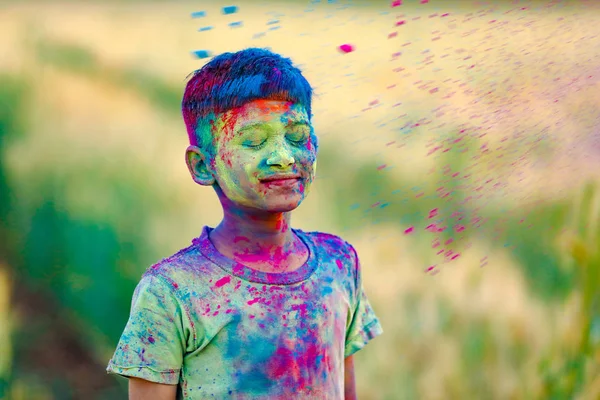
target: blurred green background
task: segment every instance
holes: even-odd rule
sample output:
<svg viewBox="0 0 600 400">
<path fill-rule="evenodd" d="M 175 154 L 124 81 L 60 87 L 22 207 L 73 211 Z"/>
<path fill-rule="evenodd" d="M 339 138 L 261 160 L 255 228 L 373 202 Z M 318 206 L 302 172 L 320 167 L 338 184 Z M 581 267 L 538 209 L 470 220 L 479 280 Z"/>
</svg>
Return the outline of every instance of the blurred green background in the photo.
<svg viewBox="0 0 600 400">
<path fill-rule="evenodd" d="M 359 399 L 600 399 L 600 67 L 600 9 L 591 1 L 407 2 L 393 9 L 388 2 L 238 2 L 238 14 L 221 15 L 222 2 L 4 2 L 0 11 L 0 360 L 0 399 L 126 399 L 126 380 L 106 375 L 104 370 L 126 322 L 133 290 L 145 268 L 189 244 L 205 225 L 217 225 L 221 208 L 211 190 L 194 185 L 183 162 L 187 138 L 179 109 L 186 76 L 205 63 L 190 56 L 192 50 L 233 51 L 249 46 L 270 47 L 299 63 L 315 87 L 314 124 L 321 139 L 318 178 L 309 198 L 295 214 L 294 224 L 301 229 L 331 231 L 354 244 L 362 260 L 366 290 L 386 332 L 355 356 Z M 341 55 L 336 48 L 345 42 L 355 45 L 355 52 Z M 426 228 L 432 223 L 449 228 L 437 235 Z M 190 12 L 206 10 L 206 18 L 191 19 Z M 242 20 L 239 29 L 227 24 Z"/>
</svg>

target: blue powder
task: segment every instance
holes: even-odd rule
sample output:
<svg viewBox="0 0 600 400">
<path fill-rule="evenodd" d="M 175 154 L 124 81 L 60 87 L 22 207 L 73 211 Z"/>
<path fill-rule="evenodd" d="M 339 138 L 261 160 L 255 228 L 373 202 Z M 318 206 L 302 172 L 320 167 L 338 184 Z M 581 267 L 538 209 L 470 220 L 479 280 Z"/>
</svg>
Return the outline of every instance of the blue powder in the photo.
<svg viewBox="0 0 600 400">
<path fill-rule="evenodd" d="M 227 15 L 235 13 L 238 11 L 238 7 L 236 6 L 227 6 L 222 8 L 222 11 L 224 15 Z"/>
<path fill-rule="evenodd" d="M 205 58 L 211 57 L 212 53 L 210 51 L 206 50 L 197 50 L 192 52 L 192 54 L 196 57 L 200 59 Z"/>
</svg>

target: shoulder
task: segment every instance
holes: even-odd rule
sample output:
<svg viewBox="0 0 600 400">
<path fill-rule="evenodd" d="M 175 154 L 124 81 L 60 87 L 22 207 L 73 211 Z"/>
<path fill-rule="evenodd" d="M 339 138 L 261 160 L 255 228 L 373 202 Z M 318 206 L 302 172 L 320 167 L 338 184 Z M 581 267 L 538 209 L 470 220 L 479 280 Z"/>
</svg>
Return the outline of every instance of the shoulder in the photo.
<svg viewBox="0 0 600 400">
<path fill-rule="evenodd" d="M 149 283 L 160 281 L 162 284 L 166 284 L 172 291 L 177 291 L 187 282 L 194 281 L 198 282 L 202 276 L 207 275 L 202 272 L 210 268 L 210 263 L 202 254 L 198 249 L 196 245 L 192 244 L 161 260 L 147 268 L 142 276 L 141 281 Z"/>
<path fill-rule="evenodd" d="M 333 274 L 336 281 L 345 286 L 349 294 L 354 299 L 360 288 L 360 283 L 361 269 L 358 255 L 355 249 L 350 243 L 339 236 L 333 234 L 321 232 L 301 232 L 313 243 L 320 264 L 331 266 L 325 269 Z"/>
<path fill-rule="evenodd" d="M 308 232 L 300 231 L 302 233 L 307 237 L 308 237 L 315 247 L 320 251 L 332 257 L 345 259 L 353 263 L 357 262 L 357 253 L 353 246 L 348 242 L 339 236 L 332 234 L 323 232 L 315 231 Z"/>
</svg>

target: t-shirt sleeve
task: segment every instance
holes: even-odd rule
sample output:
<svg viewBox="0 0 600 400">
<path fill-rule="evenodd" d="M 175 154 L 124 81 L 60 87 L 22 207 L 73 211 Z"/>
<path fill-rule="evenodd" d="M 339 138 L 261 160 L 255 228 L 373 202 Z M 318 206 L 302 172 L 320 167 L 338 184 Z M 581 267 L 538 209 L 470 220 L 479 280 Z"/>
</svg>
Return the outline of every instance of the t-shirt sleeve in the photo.
<svg viewBox="0 0 600 400">
<path fill-rule="evenodd" d="M 130 316 L 113 357 L 110 361 L 107 368 L 107 373 L 121 375 L 127 377 L 135 377 L 153 382 L 167 384 L 178 384 L 187 335 L 183 320 L 186 315 L 180 303 L 172 291 L 171 286 L 164 278 L 154 275 L 144 275 L 135 290 L 132 301 Z"/>
<path fill-rule="evenodd" d="M 359 259 L 353 247 L 352 249 L 355 259 L 355 284 L 356 292 L 354 298 L 353 310 L 347 324 L 345 348 L 345 357 L 349 357 L 364 347 L 370 340 L 383 333 L 382 327 L 368 299 L 363 287 L 362 280 L 362 273 Z"/>
</svg>

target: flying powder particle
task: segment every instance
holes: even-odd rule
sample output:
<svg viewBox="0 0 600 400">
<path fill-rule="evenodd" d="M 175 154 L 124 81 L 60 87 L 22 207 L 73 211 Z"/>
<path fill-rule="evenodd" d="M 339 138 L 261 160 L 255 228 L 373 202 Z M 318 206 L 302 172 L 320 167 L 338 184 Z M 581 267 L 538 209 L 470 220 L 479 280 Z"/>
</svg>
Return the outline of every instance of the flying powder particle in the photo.
<svg viewBox="0 0 600 400">
<path fill-rule="evenodd" d="M 339 50 L 344 53 L 349 53 L 354 51 L 355 49 L 356 48 L 352 45 L 348 44 L 343 44 L 338 47 Z"/>
<path fill-rule="evenodd" d="M 233 14 L 237 12 L 238 11 L 238 7 L 236 6 L 227 6 L 222 8 L 222 13 L 225 15 Z"/>
<path fill-rule="evenodd" d="M 206 50 L 197 50 L 192 52 L 192 54 L 197 58 L 201 59 L 211 57 L 212 53 L 210 51 Z"/>
</svg>

